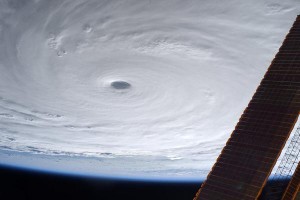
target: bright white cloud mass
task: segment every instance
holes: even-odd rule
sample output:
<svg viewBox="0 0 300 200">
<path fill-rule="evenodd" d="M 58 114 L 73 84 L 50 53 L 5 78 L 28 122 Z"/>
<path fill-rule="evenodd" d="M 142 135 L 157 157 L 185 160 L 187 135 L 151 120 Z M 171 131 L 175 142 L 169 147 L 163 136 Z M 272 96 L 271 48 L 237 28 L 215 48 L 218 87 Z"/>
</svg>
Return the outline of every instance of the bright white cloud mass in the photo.
<svg viewBox="0 0 300 200">
<path fill-rule="evenodd" d="M 34 0 L 0 0 L 0 163 L 16 166 L 47 170 L 96 175 L 140 177 L 204 178 L 212 166 L 263 76 L 300 10 L 299 0 L 274 1 L 202 0 L 169 0 L 165 1 L 143 0 L 66 0 L 62 1 Z"/>
</svg>

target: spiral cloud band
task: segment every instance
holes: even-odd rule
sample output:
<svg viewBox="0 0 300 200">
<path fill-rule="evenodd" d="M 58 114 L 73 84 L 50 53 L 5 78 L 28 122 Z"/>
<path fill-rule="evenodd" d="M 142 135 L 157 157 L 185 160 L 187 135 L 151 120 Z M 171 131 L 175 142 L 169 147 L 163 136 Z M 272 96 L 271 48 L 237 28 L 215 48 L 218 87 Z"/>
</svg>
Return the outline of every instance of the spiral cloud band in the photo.
<svg viewBox="0 0 300 200">
<path fill-rule="evenodd" d="M 54 171 L 68 171 L 82 173 L 147 177 L 204 177 L 214 162 L 255 90 L 300 8 L 296 0 L 278 1 L 222 1 L 169 0 L 165 1 L 127 0 L 66 0 L 62 1 L 32 0 L 0 0 L 0 163 L 18 166 Z"/>
</svg>

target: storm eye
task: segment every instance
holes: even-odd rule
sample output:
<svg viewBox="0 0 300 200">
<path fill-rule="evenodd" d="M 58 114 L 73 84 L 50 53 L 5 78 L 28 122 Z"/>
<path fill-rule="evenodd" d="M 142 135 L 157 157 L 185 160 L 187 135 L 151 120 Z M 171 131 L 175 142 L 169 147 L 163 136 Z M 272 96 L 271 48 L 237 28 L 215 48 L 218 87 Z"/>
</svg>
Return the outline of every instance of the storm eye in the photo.
<svg viewBox="0 0 300 200">
<path fill-rule="evenodd" d="M 111 83 L 111 87 L 113 87 L 115 89 L 121 90 L 130 88 L 132 86 L 130 84 L 124 81 L 115 81 Z"/>
</svg>

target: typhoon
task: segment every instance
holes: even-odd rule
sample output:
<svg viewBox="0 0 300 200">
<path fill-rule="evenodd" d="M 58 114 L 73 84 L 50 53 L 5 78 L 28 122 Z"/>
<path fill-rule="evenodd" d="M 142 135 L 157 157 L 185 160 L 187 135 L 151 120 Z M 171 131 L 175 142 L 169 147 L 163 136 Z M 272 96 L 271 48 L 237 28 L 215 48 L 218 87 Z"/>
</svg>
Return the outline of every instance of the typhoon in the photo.
<svg viewBox="0 0 300 200">
<path fill-rule="evenodd" d="M 160 1 L 152 0 L 65 0 L 61 1 L 33 0 L 0 0 L 0 164 L 57 172 L 62 172 L 109 176 L 177 178 L 205 177 L 231 133 L 240 116 L 250 99 L 295 17 L 299 13 L 300 7 L 298 0 L 276 1 L 259 0 L 253 1 L 189 0 L 185 1 L 173 0 Z"/>
</svg>

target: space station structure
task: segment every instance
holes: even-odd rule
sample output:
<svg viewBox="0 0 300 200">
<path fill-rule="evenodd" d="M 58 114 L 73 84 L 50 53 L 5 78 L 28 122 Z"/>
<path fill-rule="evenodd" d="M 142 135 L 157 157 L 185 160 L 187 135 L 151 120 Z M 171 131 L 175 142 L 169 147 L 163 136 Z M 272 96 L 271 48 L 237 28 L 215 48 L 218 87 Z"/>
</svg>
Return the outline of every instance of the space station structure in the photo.
<svg viewBox="0 0 300 200">
<path fill-rule="evenodd" d="M 294 170 L 289 180 L 288 184 L 280 194 L 278 199 L 287 200 L 291 200 L 296 198 L 300 184 L 300 166 L 299 161 L 300 139 L 300 129 L 297 130 L 292 140 L 288 139 L 298 119 L 300 108 L 300 15 L 298 15 L 293 25 L 279 50 L 268 69 L 247 107 L 244 111 L 231 135 L 212 168 L 205 181 L 201 186 L 193 200 L 255 200 L 259 198 L 283 149 L 287 145 L 288 147 L 277 170 L 279 174 L 289 173 Z"/>
</svg>

